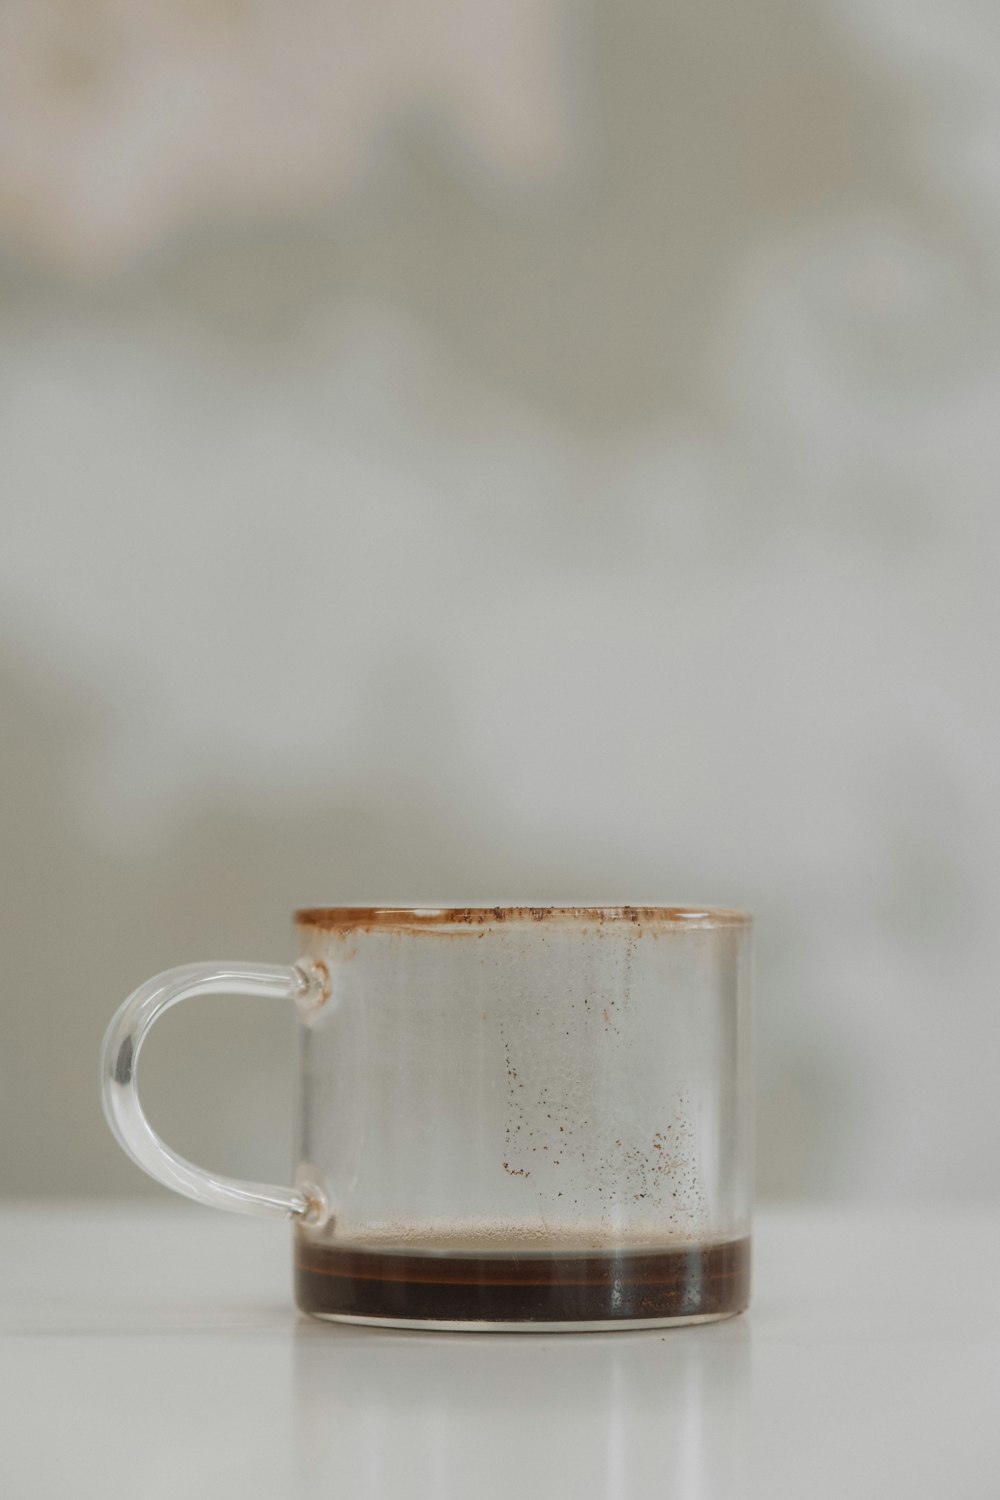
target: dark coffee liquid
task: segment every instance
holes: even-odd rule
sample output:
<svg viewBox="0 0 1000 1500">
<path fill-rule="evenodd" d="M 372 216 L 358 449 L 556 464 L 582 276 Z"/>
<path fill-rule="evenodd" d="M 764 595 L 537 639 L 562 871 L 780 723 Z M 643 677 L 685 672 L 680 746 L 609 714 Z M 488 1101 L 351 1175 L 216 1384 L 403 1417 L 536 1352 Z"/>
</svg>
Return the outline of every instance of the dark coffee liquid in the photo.
<svg viewBox="0 0 1000 1500">
<path fill-rule="evenodd" d="M 597 1252 L 583 1249 L 566 1252 L 459 1252 L 382 1250 L 317 1245 L 301 1237 L 296 1252 L 296 1294 L 299 1308 L 311 1314 L 417 1321 L 513 1323 L 583 1322 L 681 1318 L 736 1313 L 749 1302 L 750 1244 L 748 1239 L 703 1246 Z"/>
</svg>

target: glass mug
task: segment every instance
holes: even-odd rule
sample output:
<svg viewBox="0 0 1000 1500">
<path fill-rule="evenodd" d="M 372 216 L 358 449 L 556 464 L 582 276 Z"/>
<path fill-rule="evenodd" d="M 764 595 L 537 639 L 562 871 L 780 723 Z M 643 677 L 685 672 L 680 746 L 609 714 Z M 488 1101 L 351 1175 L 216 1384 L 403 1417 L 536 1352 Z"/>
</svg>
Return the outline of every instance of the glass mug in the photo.
<svg viewBox="0 0 1000 1500">
<path fill-rule="evenodd" d="M 296 1302 L 305 1313 L 342 1321 L 435 1329 L 580 1330 L 707 1322 L 737 1313 L 748 1305 L 751 1184 L 750 916 L 736 910 L 627 907 L 322 908 L 297 913 L 300 959 L 294 967 L 201 963 L 171 970 L 146 983 L 121 1005 L 104 1038 L 102 1077 L 104 1112 L 120 1145 L 151 1176 L 202 1203 L 296 1223 Z M 299 1162 L 293 1187 L 266 1186 L 207 1173 L 169 1150 L 148 1125 L 136 1092 L 136 1065 L 144 1036 L 157 1016 L 180 1000 L 217 992 L 292 999 L 300 1020 Z"/>
</svg>

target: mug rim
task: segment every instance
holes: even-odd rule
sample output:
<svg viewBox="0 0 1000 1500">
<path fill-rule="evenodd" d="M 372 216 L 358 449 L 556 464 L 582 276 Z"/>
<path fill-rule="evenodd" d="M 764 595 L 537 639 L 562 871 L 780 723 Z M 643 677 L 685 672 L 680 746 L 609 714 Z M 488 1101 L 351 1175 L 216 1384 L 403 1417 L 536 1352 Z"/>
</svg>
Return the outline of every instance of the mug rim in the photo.
<svg viewBox="0 0 1000 1500">
<path fill-rule="evenodd" d="M 744 927 L 752 925 L 753 916 L 747 910 L 715 907 L 609 905 L 587 906 L 555 906 L 501 905 L 477 907 L 415 906 L 330 906 L 301 908 L 294 913 L 297 926 L 330 930 L 364 928 L 416 927 L 421 928 L 498 926 L 509 923 L 540 923 L 552 921 L 578 921 L 601 924 L 608 923 L 654 924 L 686 928 Z"/>
</svg>

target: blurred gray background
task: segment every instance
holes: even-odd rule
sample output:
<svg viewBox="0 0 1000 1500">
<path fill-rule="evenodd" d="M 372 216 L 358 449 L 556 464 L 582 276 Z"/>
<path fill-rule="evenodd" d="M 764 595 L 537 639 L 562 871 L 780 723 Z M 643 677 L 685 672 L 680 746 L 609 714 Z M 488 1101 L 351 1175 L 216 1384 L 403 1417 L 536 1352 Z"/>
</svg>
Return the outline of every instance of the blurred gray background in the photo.
<svg viewBox="0 0 1000 1500">
<path fill-rule="evenodd" d="M 289 959 L 293 906 L 342 902 L 643 901 L 747 905 L 758 915 L 759 1188 L 763 1197 L 916 1200 L 997 1196 L 1000 839 L 997 561 L 1000 519 L 1000 32 L 979 0 L 637 0 L 577 7 L 552 0 L 104 0 L 8 0 L 0 17 L 0 799 L 2 1191 L 13 1196 L 159 1193 L 113 1146 L 97 1105 L 97 1046 L 116 1003 L 156 969 L 201 958 Z M 292 1017 L 264 1003 L 220 1000 L 171 1012 L 148 1043 L 143 1094 L 156 1127 L 200 1163 L 280 1181 L 289 1175 Z"/>
</svg>

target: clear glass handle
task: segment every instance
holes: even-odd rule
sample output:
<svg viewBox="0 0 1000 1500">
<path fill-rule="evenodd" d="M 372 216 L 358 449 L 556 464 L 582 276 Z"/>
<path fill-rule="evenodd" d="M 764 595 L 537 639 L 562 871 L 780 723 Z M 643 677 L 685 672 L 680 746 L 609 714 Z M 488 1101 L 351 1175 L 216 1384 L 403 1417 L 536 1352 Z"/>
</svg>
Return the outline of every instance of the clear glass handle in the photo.
<svg viewBox="0 0 1000 1500">
<path fill-rule="evenodd" d="M 323 975 L 305 966 L 290 967 L 232 963 L 200 963 L 173 968 L 147 981 L 122 1004 L 105 1034 L 102 1051 L 102 1103 L 111 1131 L 126 1153 L 153 1178 L 184 1195 L 208 1205 L 255 1216 L 314 1222 L 323 1218 L 325 1210 L 319 1195 L 311 1190 L 246 1182 L 208 1172 L 173 1152 L 152 1129 L 142 1109 L 137 1092 L 137 1062 L 145 1036 L 159 1015 L 182 1000 L 212 994 L 232 994 L 294 1000 L 306 1013 L 323 1000 Z"/>
</svg>

